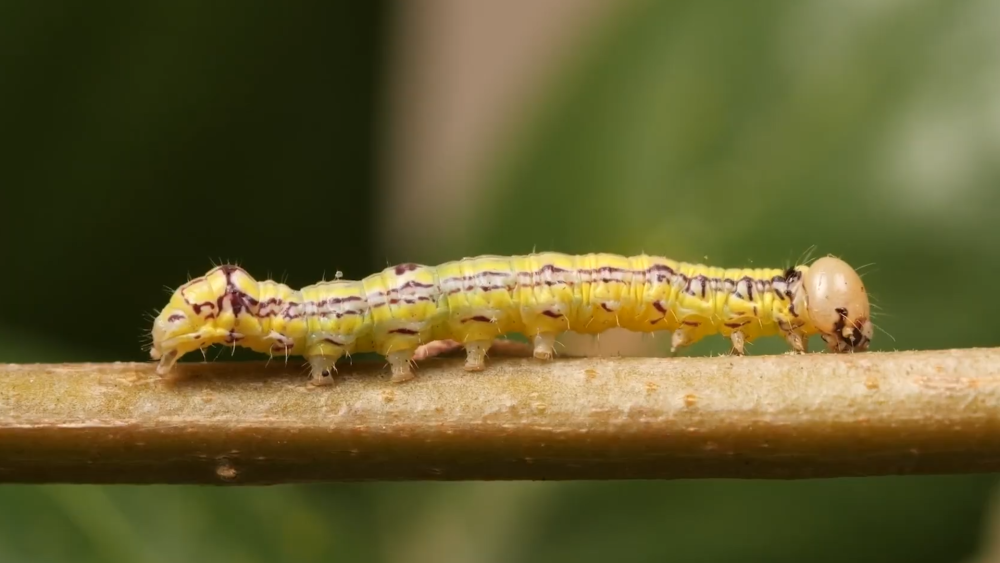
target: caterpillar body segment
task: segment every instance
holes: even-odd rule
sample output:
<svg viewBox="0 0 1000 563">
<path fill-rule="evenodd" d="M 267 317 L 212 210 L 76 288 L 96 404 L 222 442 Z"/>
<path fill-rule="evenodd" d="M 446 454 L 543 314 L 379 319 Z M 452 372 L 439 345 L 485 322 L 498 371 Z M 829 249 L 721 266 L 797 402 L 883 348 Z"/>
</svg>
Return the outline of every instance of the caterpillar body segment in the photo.
<svg viewBox="0 0 1000 563">
<path fill-rule="evenodd" d="M 330 384 L 339 359 L 360 352 L 375 352 L 388 358 L 393 382 L 412 380 L 411 362 L 460 344 L 467 351 L 466 370 L 483 370 L 487 353 L 497 337 L 518 332 L 530 338 L 536 359 L 552 359 L 556 337 L 566 331 L 596 334 L 616 326 L 638 332 L 671 331 L 673 351 L 694 343 L 716 333 L 731 339 L 734 353 L 743 355 L 747 343 L 762 337 L 781 335 L 796 352 L 805 352 L 809 336 L 819 333 L 832 352 L 866 351 L 873 333 L 867 295 L 860 277 L 850 266 L 833 256 L 788 269 L 726 269 L 644 255 L 629 257 L 611 254 L 570 255 L 550 252 L 518 256 L 479 256 L 445 263 L 435 267 L 411 263 L 396 265 L 357 281 L 343 280 L 325 281 L 296 290 L 271 280 L 257 281 L 237 266 L 220 266 L 178 288 L 153 323 L 151 355 L 164 375 L 182 355 L 215 344 L 241 346 L 272 356 L 303 356 L 309 361 L 312 384 Z"/>
</svg>

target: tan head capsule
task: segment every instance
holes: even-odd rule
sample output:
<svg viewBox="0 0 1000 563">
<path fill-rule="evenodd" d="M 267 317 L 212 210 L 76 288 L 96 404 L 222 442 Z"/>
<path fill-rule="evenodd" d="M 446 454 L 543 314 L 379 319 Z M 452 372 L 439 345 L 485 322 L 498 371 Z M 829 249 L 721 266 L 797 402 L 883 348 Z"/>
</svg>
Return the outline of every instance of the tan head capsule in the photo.
<svg viewBox="0 0 1000 563">
<path fill-rule="evenodd" d="M 870 318 L 870 305 L 864 284 L 855 270 L 845 262 L 837 258 L 828 256 L 816 260 L 803 275 L 803 288 L 806 294 L 808 317 L 832 352 L 864 351 L 868 349 L 874 328 Z"/>
</svg>

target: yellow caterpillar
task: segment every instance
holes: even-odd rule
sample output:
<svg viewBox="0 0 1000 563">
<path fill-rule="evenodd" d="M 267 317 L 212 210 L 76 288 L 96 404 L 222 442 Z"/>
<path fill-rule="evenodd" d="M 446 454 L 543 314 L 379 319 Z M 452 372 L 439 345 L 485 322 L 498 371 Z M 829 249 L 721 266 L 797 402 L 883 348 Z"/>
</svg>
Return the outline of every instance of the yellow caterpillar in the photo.
<svg viewBox="0 0 1000 563">
<path fill-rule="evenodd" d="M 795 352 L 805 352 L 808 336 L 819 333 L 832 352 L 866 351 L 873 334 L 868 297 L 860 276 L 848 264 L 831 256 L 789 269 L 725 269 L 643 255 L 628 257 L 609 254 L 568 255 L 559 253 L 540 253 L 523 256 L 481 256 L 445 263 L 435 267 L 408 263 L 388 268 L 359 281 L 329 280 L 296 290 L 271 280 L 257 282 L 239 266 L 221 265 L 179 287 L 153 322 L 151 355 L 165 375 L 182 355 L 217 343 L 242 346 L 262 353 L 303 356 L 309 361 L 313 385 L 330 385 L 337 360 L 352 353 L 376 352 L 388 358 L 395 383 L 412 379 L 411 361 L 433 343 L 456 341 L 467 351 L 466 370 L 481 370 L 494 339 L 504 334 L 520 333 L 532 338 L 535 358 L 552 359 L 555 340 L 560 332 L 598 333 L 615 326 L 641 332 L 671 330 L 673 351 L 715 333 L 731 338 L 734 354 L 744 354 L 744 344 L 762 336 L 782 335 Z"/>
</svg>

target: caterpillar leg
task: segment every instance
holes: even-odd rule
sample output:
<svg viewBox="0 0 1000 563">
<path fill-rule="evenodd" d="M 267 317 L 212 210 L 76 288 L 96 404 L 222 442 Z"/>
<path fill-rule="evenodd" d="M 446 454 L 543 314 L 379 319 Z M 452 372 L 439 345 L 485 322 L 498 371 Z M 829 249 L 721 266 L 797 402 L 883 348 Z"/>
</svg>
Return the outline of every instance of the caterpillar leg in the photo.
<svg viewBox="0 0 1000 563">
<path fill-rule="evenodd" d="M 543 360 L 551 360 L 554 356 L 555 352 L 554 348 L 556 337 L 558 333 L 552 332 L 538 332 L 534 339 L 534 349 L 533 354 L 535 358 Z"/>
<path fill-rule="evenodd" d="M 306 349 L 303 355 L 310 364 L 310 384 L 317 386 L 334 385 L 334 375 L 337 371 L 335 365 L 337 361 L 345 355 L 348 351 L 344 344 L 337 339 L 339 335 L 332 335 L 327 333 L 320 332 L 309 335 Z M 291 342 L 278 338 L 274 338 L 273 333 L 268 337 L 277 341 L 277 347 L 272 344 L 271 351 L 278 349 L 284 351 L 287 357 L 287 346 Z"/>
<path fill-rule="evenodd" d="M 732 355 L 741 356 L 745 355 L 745 350 L 746 338 L 742 331 L 736 330 L 731 333 L 730 337 L 732 344 Z"/>
<path fill-rule="evenodd" d="M 316 386 L 325 386 L 334 384 L 334 375 L 337 371 L 335 365 L 337 361 L 344 355 L 344 351 L 340 348 L 333 352 L 327 347 L 326 353 L 321 352 L 313 354 L 307 354 L 306 357 L 310 365 L 310 384 Z"/>
<path fill-rule="evenodd" d="M 414 350 L 402 350 L 389 353 L 387 357 L 390 364 L 391 378 L 391 382 L 396 383 L 402 383 L 414 379 L 415 375 L 412 370 L 412 365 Z"/>
<path fill-rule="evenodd" d="M 689 333 L 683 329 L 679 329 L 674 331 L 671 338 L 671 353 L 674 354 L 680 349 L 687 346 L 692 343 Z"/>
<path fill-rule="evenodd" d="M 156 369 L 157 374 L 164 376 L 168 375 L 181 355 L 177 350 L 170 350 L 161 356 L 158 351 L 154 350 L 151 355 L 154 360 L 159 359 Z"/>
<path fill-rule="evenodd" d="M 783 333 L 783 336 L 792 349 L 792 354 L 797 354 L 806 353 L 808 349 L 808 339 L 799 333 L 792 331 Z"/>
<path fill-rule="evenodd" d="M 465 348 L 467 353 L 466 362 L 464 368 L 467 371 L 480 371 L 484 369 L 485 365 L 486 352 L 489 350 L 493 343 L 490 339 L 466 343 Z"/>
<path fill-rule="evenodd" d="M 671 339 L 671 354 L 675 354 L 682 348 L 693 345 L 706 336 L 707 332 L 706 327 L 710 326 L 703 322 L 699 321 L 684 320 L 682 325 L 673 332 Z"/>
</svg>

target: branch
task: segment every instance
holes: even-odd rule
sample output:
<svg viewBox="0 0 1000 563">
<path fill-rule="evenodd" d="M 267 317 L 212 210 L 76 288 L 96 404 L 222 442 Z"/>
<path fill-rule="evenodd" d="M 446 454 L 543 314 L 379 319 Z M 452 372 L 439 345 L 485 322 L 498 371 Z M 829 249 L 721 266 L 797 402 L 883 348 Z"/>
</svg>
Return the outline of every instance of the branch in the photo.
<svg viewBox="0 0 1000 563">
<path fill-rule="evenodd" d="M 544 363 L 528 358 L 492 358 L 485 372 L 465 373 L 461 359 L 432 359 L 421 362 L 416 381 L 391 385 L 383 361 L 343 367 L 335 387 L 310 387 L 300 365 L 225 362 L 178 365 L 184 377 L 176 381 L 161 380 L 151 364 L 0 365 L 0 482 L 260 484 L 343 480 L 614 479 L 647 478 L 796 478 L 901 474 L 994 472 L 1000 470 L 1000 348 L 939 351 L 698 358 L 578 358 Z"/>
</svg>

